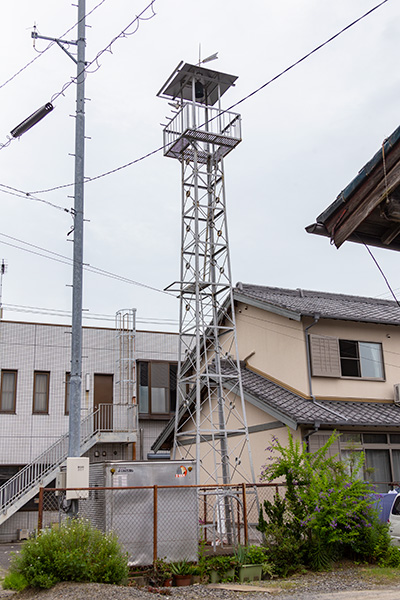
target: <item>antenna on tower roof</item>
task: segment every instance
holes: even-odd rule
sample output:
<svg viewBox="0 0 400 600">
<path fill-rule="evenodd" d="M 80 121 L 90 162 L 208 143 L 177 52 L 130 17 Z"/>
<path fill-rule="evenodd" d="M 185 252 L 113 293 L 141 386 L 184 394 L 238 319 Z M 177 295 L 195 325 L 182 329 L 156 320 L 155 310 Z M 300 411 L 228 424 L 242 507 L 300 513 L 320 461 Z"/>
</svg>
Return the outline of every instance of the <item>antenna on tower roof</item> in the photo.
<svg viewBox="0 0 400 600">
<path fill-rule="evenodd" d="M 218 52 L 215 53 L 207 57 L 202 60 L 201 57 L 201 44 L 199 44 L 199 59 L 197 65 L 198 66 L 205 63 L 210 62 L 214 60 L 218 59 Z"/>
<path fill-rule="evenodd" d="M 218 59 L 218 52 L 215 53 L 207 57 L 201 61 L 201 65 L 202 64 Z"/>
</svg>

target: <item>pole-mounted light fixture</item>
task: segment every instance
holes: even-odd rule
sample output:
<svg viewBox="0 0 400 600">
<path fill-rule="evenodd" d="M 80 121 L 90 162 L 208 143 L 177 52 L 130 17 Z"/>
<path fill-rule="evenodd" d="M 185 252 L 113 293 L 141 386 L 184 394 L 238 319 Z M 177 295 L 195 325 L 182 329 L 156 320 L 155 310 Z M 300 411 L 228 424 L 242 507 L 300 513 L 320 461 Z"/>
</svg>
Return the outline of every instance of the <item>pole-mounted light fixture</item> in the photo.
<svg viewBox="0 0 400 600">
<path fill-rule="evenodd" d="M 40 121 L 42 119 L 50 112 L 52 111 L 54 107 L 52 103 L 48 102 L 32 114 L 11 131 L 11 135 L 15 138 L 19 137 Z"/>
</svg>

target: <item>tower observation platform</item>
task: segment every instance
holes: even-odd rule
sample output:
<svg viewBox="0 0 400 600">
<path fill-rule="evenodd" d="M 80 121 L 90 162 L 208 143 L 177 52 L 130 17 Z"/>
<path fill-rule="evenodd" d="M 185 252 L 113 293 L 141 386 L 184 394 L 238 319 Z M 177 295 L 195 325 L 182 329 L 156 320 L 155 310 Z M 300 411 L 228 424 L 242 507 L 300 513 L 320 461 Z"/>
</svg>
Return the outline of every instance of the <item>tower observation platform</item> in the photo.
<svg viewBox="0 0 400 600">
<path fill-rule="evenodd" d="M 197 161 L 205 164 L 210 157 L 210 143 L 212 146 L 211 152 L 217 160 L 225 156 L 241 142 L 241 118 L 239 114 L 221 109 L 220 102 L 221 97 L 227 89 L 233 85 L 237 77 L 202 67 L 181 62 L 158 93 L 159 97 L 166 98 L 174 101 L 174 114 L 164 128 L 164 155 L 181 160 L 193 160 L 193 142 L 197 142 Z"/>
</svg>

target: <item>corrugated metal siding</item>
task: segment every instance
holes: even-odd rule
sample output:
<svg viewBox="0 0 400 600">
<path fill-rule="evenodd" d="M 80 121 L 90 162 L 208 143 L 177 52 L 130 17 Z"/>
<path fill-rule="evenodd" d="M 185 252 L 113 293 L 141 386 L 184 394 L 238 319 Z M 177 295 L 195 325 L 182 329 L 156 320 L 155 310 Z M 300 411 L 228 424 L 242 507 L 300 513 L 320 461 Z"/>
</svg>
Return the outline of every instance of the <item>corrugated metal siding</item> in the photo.
<svg viewBox="0 0 400 600">
<path fill-rule="evenodd" d="M 147 454 L 151 451 L 151 446 L 154 442 L 157 437 L 158 437 L 165 427 L 168 421 L 164 420 L 160 421 L 153 420 L 147 421 L 140 420 L 139 424 L 140 432 L 142 438 L 140 441 L 140 448 L 143 448 L 143 457 L 139 457 L 144 460 L 148 459 L 147 458 Z"/>
</svg>

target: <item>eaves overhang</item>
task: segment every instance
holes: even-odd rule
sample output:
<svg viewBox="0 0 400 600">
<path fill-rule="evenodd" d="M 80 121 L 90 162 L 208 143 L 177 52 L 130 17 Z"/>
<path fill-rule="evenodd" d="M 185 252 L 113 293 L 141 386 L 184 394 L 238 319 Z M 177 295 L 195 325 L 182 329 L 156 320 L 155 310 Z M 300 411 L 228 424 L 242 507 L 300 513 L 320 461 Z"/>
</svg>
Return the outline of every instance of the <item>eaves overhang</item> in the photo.
<svg viewBox="0 0 400 600">
<path fill-rule="evenodd" d="M 261 401 L 256 397 L 249 393 L 245 391 L 243 393 L 245 401 L 249 402 L 251 404 L 287 426 L 293 430 L 297 430 L 299 423 L 295 420 L 289 417 L 289 416 L 273 407 L 269 406 L 265 402 Z"/>
<path fill-rule="evenodd" d="M 325 223 L 337 210 L 339 208 L 344 205 L 347 201 L 354 193 L 366 180 L 370 175 L 376 166 L 382 163 L 382 156 L 387 156 L 400 141 L 400 125 L 384 142 L 381 149 L 368 161 L 353 180 L 345 187 L 332 204 L 317 217 L 317 223 Z"/>
<path fill-rule="evenodd" d="M 329 206 L 317 217 L 316 222 L 305 228 L 308 233 L 329 237 L 338 249 L 346 241 L 364 244 L 396 251 L 400 251 L 400 126 L 384 141 L 379 151 L 367 163 Z"/>
<path fill-rule="evenodd" d="M 237 291 L 238 290 L 234 289 L 233 293 L 235 301 L 241 302 L 260 309 L 277 314 L 296 321 L 301 321 L 302 313 L 295 311 L 261 300 L 252 297 Z"/>
</svg>

